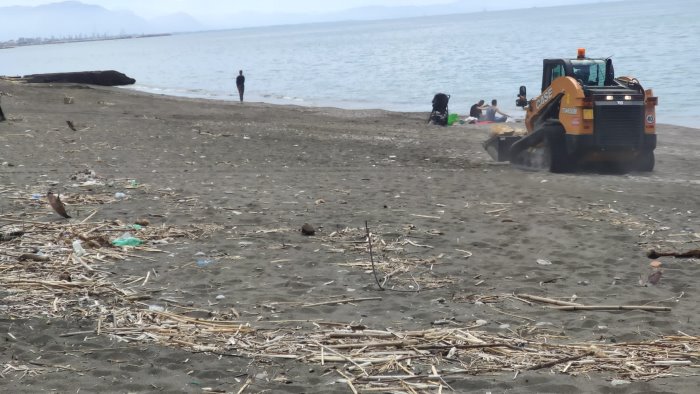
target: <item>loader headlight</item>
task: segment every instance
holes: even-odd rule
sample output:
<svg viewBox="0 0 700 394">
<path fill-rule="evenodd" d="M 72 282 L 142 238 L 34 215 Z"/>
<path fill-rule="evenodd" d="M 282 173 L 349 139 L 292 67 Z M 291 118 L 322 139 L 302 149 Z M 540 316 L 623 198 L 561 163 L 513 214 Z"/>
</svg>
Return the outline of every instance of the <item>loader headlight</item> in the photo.
<svg viewBox="0 0 700 394">
<path fill-rule="evenodd" d="M 611 101 L 615 100 L 614 99 L 614 96 L 610 95 L 608 95 L 607 97 L 606 95 L 606 100 Z"/>
<path fill-rule="evenodd" d="M 624 98 L 626 100 L 632 100 L 632 96 L 630 95 L 625 95 Z"/>
</svg>

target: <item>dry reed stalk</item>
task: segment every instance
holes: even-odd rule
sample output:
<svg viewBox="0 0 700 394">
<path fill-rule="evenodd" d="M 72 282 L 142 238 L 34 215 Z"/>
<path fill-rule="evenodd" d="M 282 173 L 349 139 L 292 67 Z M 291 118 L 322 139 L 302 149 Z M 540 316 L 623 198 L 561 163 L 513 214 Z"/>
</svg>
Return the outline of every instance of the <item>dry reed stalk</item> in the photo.
<svg viewBox="0 0 700 394">
<path fill-rule="evenodd" d="M 576 311 L 580 310 L 589 311 L 606 311 L 629 310 L 633 310 L 652 311 L 656 312 L 663 311 L 671 311 L 670 307 L 651 306 L 639 305 L 577 305 L 575 306 L 558 306 L 550 307 L 550 309 L 562 310 L 567 311 Z"/>
</svg>

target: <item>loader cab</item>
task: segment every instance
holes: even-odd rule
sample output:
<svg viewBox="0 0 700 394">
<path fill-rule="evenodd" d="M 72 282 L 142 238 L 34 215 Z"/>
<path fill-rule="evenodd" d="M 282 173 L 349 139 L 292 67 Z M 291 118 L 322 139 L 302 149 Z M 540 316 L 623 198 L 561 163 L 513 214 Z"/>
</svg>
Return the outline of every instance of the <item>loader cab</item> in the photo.
<svg viewBox="0 0 700 394">
<path fill-rule="evenodd" d="M 543 67 L 542 92 L 549 87 L 554 80 L 562 76 L 568 76 L 577 80 L 584 88 L 589 87 L 600 87 L 614 85 L 614 72 L 611 59 L 598 59 L 578 58 L 576 59 L 545 59 Z"/>
</svg>

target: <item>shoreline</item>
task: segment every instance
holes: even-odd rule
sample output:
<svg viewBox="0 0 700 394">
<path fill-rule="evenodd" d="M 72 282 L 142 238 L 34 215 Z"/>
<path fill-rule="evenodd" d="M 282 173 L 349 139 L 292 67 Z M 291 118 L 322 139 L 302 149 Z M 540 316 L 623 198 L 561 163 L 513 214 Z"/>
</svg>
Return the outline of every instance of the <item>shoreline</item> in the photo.
<svg viewBox="0 0 700 394">
<path fill-rule="evenodd" d="M 7 391 L 170 392 L 349 392 L 369 389 L 435 391 L 453 388 L 456 392 L 509 391 L 586 393 L 612 390 L 693 393 L 697 385 L 695 349 L 700 345 L 700 327 L 697 323 L 699 259 L 660 257 L 661 277 L 654 285 L 648 250 L 685 252 L 700 243 L 700 164 L 695 129 L 660 124 L 656 170 L 649 174 L 557 174 L 524 171 L 492 161 L 481 145 L 491 128 L 479 126 L 440 127 L 426 125 L 427 113 L 340 109 L 185 98 L 112 88 L 71 85 L 27 85 L 0 81 L 6 122 L 0 122 L 0 204 L 1 248 L 0 362 L 5 368 L 0 380 Z M 58 217 L 44 197 L 49 189 L 60 196 L 71 219 Z M 109 245 L 126 232 L 144 243 L 126 249 Z M 592 307 L 568 312 L 541 298 Z M 604 306 L 639 306 L 630 310 L 596 310 Z M 300 232 L 305 223 L 315 228 L 312 236 Z M 77 239 L 85 252 L 75 257 Z"/>
<path fill-rule="evenodd" d="M 258 104 L 262 105 L 299 107 L 308 108 L 330 108 L 345 111 L 381 111 L 402 114 L 423 114 L 427 117 L 430 113 L 430 109 L 423 111 L 407 111 L 376 108 L 352 108 L 346 107 L 309 104 L 286 102 L 246 101 L 245 104 Z M 231 99 L 226 99 L 219 96 L 214 97 L 192 94 L 193 95 L 158 93 L 147 90 L 147 88 L 139 89 L 135 87 L 122 86 L 114 88 L 129 92 L 151 95 L 155 97 L 181 98 L 194 100 L 215 101 L 223 103 L 233 103 L 238 104 L 238 99 L 233 93 L 230 95 Z M 657 123 L 657 126 L 672 126 L 700 130 L 700 126 L 690 126 L 682 124 L 662 122 L 664 123 Z M 522 124 L 524 119 L 514 117 L 516 124 Z M 463 116 L 461 112 L 457 111 L 455 112 Z M 277 99 L 281 101 L 285 99 Z"/>
</svg>

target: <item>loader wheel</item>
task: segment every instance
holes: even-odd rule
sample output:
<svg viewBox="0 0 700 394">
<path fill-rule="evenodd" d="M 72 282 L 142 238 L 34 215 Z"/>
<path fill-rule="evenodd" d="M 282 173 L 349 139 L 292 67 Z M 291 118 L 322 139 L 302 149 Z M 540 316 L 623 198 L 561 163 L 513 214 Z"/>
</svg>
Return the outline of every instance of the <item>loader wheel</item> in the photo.
<svg viewBox="0 0 700 394">
<path fill-rule="evenodd" d="M 641 172 L 649 172 L 653 171 L 655 164 L 655 158 L 654 151 L 650 150 L 649 151 L 645 151 L 640 154 L 636 159 L 634 165 L 634 170 Z"/>
<path fill-rule="evenodd" d="M 549 170 L 554 173 L 565 173 L 572 172 L 575 167 L 575 158 L 567 152 L 565 138 L 565 129 L 559 124 L 555 125 L 547 126 L 547 133 L 546 142 L 549 153 Z"/>
</svg>

